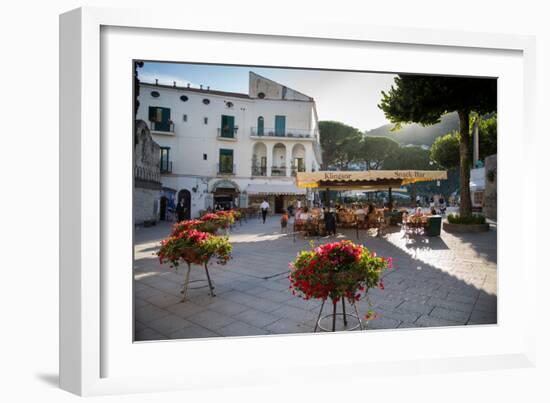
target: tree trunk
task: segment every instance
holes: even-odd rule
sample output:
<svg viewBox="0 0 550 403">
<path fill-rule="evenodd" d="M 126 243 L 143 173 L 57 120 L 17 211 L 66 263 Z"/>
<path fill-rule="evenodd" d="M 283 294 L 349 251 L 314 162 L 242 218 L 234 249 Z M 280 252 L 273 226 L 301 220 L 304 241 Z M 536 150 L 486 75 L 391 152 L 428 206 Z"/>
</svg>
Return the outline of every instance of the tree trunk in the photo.
<svg viewBox="0 0 550 403">
<path fill-rule="evenodd" d="M 469 183 L 470 183 L 471 156 L 470 149 L 469 117 L 469 111 L 463 110 L 458 111 L 460 126 L 459 125 L 460 137 L 460 208 L 459 210 L 460 216 L 471 216 L 472 212 L 472 207 Z"/>
</svg>

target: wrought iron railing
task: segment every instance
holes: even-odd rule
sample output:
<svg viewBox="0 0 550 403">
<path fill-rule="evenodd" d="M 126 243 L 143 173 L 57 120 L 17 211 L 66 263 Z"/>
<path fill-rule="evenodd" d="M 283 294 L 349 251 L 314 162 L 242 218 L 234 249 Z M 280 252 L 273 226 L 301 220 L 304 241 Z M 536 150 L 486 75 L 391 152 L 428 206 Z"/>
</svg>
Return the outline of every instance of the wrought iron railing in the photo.
<svg viewBox="0 0 550 403">
<path fill-rule="evenodd" d="M 139 166 L 135 166 L 134 171 L 134 178 L 137 180 L 147 181 L 160 183 L 160 172 L 159 170 L 155 170 L 151 168 Z"/>
<path fill-rule="evenodd" d="M 280 167 L 272 166 L 271 171 L 271 176 L 286 176 L 286 167 L 284 166 Z"/>
<path fill-rule="evenodd" d="M 217 163 L 217 174 L 220 175 L 235 175 L 236 173 L 236 164 L 233 164 L 229 166 L 226 165 L 228 164 L 223 164 Z"/>
<path fill-rule="evenodd" d="M 174 133 L 174 123 L 172 122 L 160 122 L 150 121 L 151 129 L 151 131 L 162 132 L 170 133 Z"/>
<path fill-rule="evenodd" d="M 303 129 L 296 129 L 288 128 L 283 130 L 279 129 L 271 128 L 265 128 L 251 127 L 251 136 L 268 137 L 275 137 L 298 138 L 307 138 L 311 139 L 315 137 L 311 130 Z"/>
<path fill-rule="evenodd" d="M 172 161 L 161 160 L 160 167 L 160 172 L 163 173 L 172 173 Z"/>
<path fill-rule="evenodd" d="M 296 176 L 296 173 L 299 172 L 305 172 L 305 166 L 292 166 L 291 169 L 291 174 L 292 176 Z"/>
<path fill-rule="evenodd" d="M 219 128 L 217 129 L 217 133 L 218 137 L 225 138 L 236 138 L 236 134 L 238 130 L 238 127 L 234 127 L 233 129 L 227 128 Z"/>
<path fill-rule="evenodd" d="M 252 176 L 267 176 L 267 167 L 265 166 L 253 165 L 252 168 Z"/>
</svg>

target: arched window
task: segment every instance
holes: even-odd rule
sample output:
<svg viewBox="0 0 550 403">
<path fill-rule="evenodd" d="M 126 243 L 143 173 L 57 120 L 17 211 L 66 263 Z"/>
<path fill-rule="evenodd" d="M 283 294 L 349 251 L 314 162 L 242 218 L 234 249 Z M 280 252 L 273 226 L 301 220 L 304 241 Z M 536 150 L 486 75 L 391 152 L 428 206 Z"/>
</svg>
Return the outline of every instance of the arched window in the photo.
<svg viewBox="0 0 550 403">
<path fill-rule="evenodd" d="M 257 135 L 259 136 L 263 136 L 264 134 L 264 119 L 261 115 L 259 118 L 258 116 L 257 127 Z"/>
</svg>

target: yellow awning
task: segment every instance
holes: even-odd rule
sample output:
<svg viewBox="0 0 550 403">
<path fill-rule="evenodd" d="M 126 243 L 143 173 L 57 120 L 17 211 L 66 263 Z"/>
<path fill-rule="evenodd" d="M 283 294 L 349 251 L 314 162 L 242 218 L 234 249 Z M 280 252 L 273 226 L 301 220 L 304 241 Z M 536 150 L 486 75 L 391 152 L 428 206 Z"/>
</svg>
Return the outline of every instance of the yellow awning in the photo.
<svg viewBox="0 0 550 403">
<path fill-rule="evenodd" d="M 424 181 L 447 180 L 447 171 L 407 170 L 371 170 L 369 171 L 330 171 L 308 172 L 298 172 L 296 176 L 296 185 L 301 188 L 313 188 L 345 190 L 362 189 L 369 190 L 393 188 L 398 188 L 404 185 Z"/>
</svg>

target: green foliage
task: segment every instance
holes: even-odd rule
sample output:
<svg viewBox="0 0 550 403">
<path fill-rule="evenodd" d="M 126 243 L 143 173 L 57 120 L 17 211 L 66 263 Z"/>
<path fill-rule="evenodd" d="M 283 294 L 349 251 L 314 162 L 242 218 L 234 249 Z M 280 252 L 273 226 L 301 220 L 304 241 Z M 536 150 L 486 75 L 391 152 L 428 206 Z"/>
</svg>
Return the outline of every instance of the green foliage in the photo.
<svg viewBox="0 0 550 403">
<path fill-rule="evenodd" d="M 387 162 L 395 158 L 395 156 L 399 151 L 399 144 L 394 140 L 384 137 L 371 137 L 365 136 L 362 140 L 360 145 L 356 150 L 356 158 L 358 162 L 365 162 L 367 169 L 380 169 L 385 168 Z"/>
<path fill-rule="evenodd" d="M 430 158 L 441 166 L 447 168 L 453 168 L 460 165 L 460 136 L 457 130 L 437 138 L 430 148 Z"/>
<path fill-rule="evenodd" d="M 479 156 L 481 160 L 484 160 L 486 157 L 497 153 L 497 115 L 493 114 L 491 117 L 481 120 L 479 128 Z"/>
<path fill-rule="evenodd" d="M 454 214 L 449 214 L 447 217 L 448 222 L 452 224 L 485 224 L 486 222 L 486 218 L 482 215 L 478 215 L 462 216 Z"/>
<path fill-rule="evenodd" d="M 319 121 L 320 140 L 322 149 L 323 165 L 323 169 L 327 169 L 332 164 L 340 169 L 346 169 L 351 162 L 356 158 L 357 149 L 362 137 L 362 133 L 357 129 L 351 126 L 335 121 Z"/>
<path fill-rule="evenodd" d="M 407 169 L 422 170 L 429 170 L 437 168 L 430 165 L 430 153 L 429 151 L 417 146 L 412 146 L 410 147 L 402 147 L 398 148 L 391 158 L 385 162 L 383 168 L 389 170 Z"/>
<path fill-rule="evenodd" d="M 440 122 L 441 116 L 447 113 L 456 111 L 459 117 L 461 182 L 460 196 L 461 200 L 460 212 L 462 216 L 470 216 L 472 212 L 471 200 L 469 187 L 471 154 L 470 143 L 469 117 L 471 112 L 476 112 L 482 115 L 496 111 L 497 80 L 466 77 L 455 77 L 412 75 L 399 75 L 395 80 L 395 84 L 388 93 L 382 91 L 382 99 L 379 105 L 388 120 L 395 124 L 415 122 L 424 125 L 432 125 Z"/>
<path fill-rule="evenodd" d="M 199 231 L 195 229 L 178 229 L 178 231 L 173 233 L 167 238 L 161 241 L 160 249 L 156 253 L 159 257 L 160 263 L 168 263 L 174 267 L 179 266 L 181 260 L 189 264 L 193 263 L 198 264 L 206 264 L 211 258 L 216 258 L 219 264 L 226 264 L 231 258 L 232 246 L 227 237 L 217 236 L 210 233 Z"/>
<path fill-rule="evenodd" d="M 325 244 L 300 252 L 294 262 L 290 264 L 291 272 L 289 278 L 291 285 L 292 293 L 307 300 L 312 298 L 325 300 L 329 297 L 334 303 L 343 298 L 353 303 L 359 300 L 362 294 L 375 287 L 384 287 L 381 277 L 382 271 L 392 267 L 392 259 L 376 255 L 362 245 L 357 245 L 348 240 Z"/>
<path fill-rule="evenodd" d="M 388 120 L 394 124 L 415 122 L 425 126 L 439 123 L 442 115 L 456 111 L 473 111 L 484 114 L 496 111 L 496 79 L 411 75 L 399 75 L 395 80 L 395 84 L 388 93 L 382 91 L 382 99 L 379 105 Z"/>
</svg>

